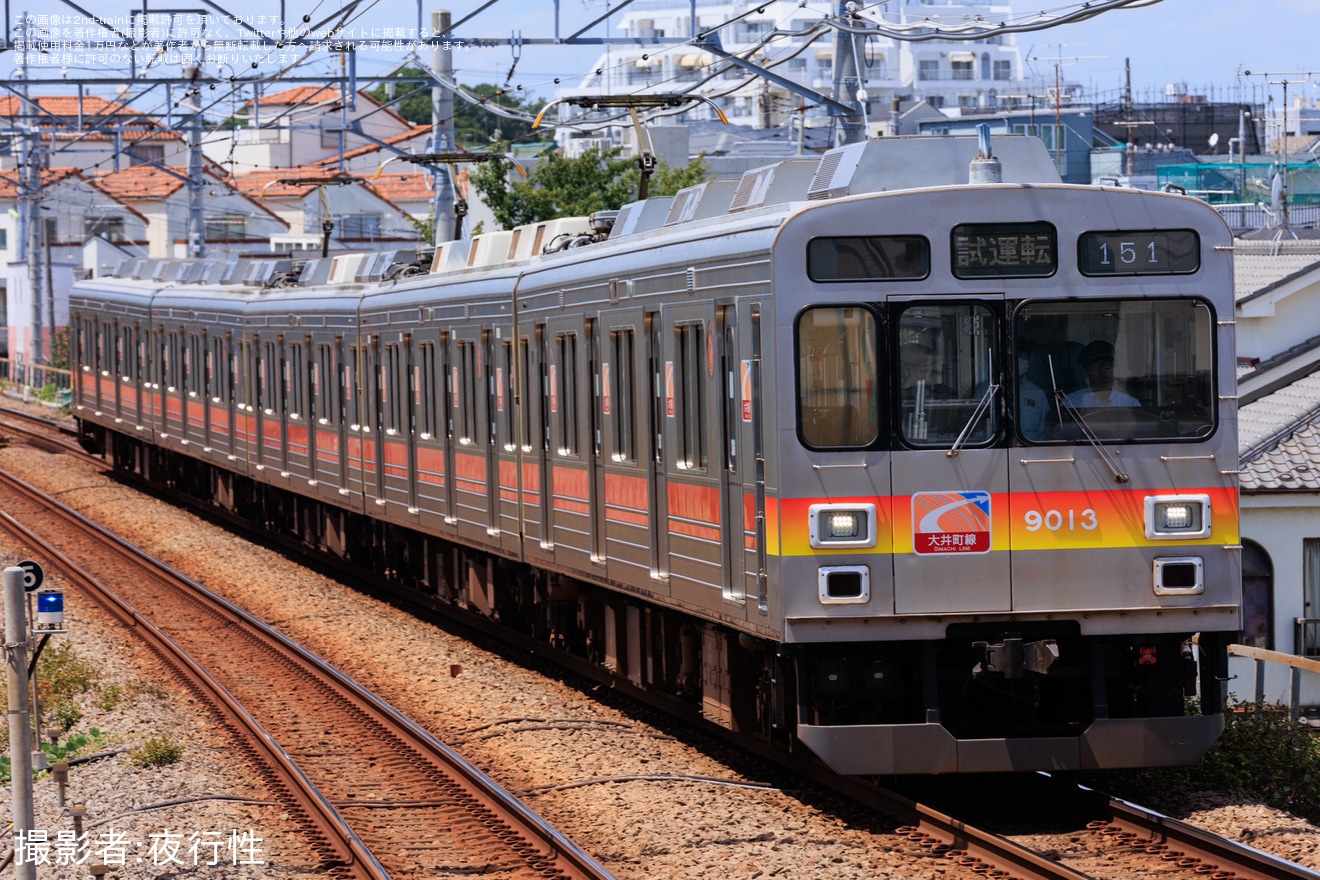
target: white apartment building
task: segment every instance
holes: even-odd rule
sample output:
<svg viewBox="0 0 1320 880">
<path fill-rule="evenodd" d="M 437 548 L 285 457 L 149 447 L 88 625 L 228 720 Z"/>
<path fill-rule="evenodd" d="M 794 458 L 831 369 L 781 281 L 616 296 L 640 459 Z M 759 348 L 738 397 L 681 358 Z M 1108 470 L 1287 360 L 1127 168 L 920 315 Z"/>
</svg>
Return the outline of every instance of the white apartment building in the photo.
<svg viewBox="0 0 1320 880">
<path fill-rule="evenodd" d="M 826 95 L 832 95 L 836 73 L 836 30 L 822 24 L 835 7 L 824 0 L 757 2 L 753 0 L 696 4 L 696 28 L 692 22 L 692 5 L 665 0 L 637 0 L 615 21 L 615 31 L 634 42 L 628 46 L 610 46 L 579 85 L 561 90 L 560 96 L 689 92 L 718 104 L 731 122 L 758 128 L 784 127 L 794 115 L 805 112 L 810 126 L 824 124 L 829 114 L 820 107 L 802 111 L 811 100 L 725 61 L 692 42 L 675 45 L 658 41 L 668 38 L 692 38 L 695 33 L 716 33 L 723 49 L 771 70 L 779 76 Z M 1015 37 L 1011 33 L 973 42 L 937 40 L 913 42 L 871 37 L 854 39 L 868 100 L 867 119 L 887 118 L 893 98 L 925 102 L 938 108 L 997 108 L 1000 97 L 1023 93 L 1024 67 Z M 892 0 L 882 6 L 887 20 L 909 25 L 927 20 L 951 24 L 979 18 L 991 23 L 1011 15 L 1009 4 L 990 0 Z M 712 110 L 700 104 L 687 112 L 690 119 L 711 118 Z"/>
</svg>

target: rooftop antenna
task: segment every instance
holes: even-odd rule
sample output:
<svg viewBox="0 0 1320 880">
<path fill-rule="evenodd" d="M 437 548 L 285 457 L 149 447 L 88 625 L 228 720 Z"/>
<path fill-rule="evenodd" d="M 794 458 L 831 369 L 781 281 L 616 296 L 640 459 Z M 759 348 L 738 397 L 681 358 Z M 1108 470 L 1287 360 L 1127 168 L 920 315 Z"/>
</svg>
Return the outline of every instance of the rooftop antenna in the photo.
<svg viewBox="0 0 1320 880">
<path fill-rule="evenodd" d="M 1064 137 L 1064 131 L 1061 121 L 1061 93 L 1060 70 L 1062 66 L 1074 64 L 1082 60 L 1100 60 L 1107 56 L 1077 56 L 1063 57 L 1061 54 L 1064 44 L 1058 44 L 1056 48 L 1059 54 L 1052 58 L 1045 58 L 1037 56 L 1028 57 L 1027 61 L 1045 61 L 1053 64 L 1055 76 L 1054 94 L 1055 104 L 1055 153 L 1056 165 L 1061 175 L 1063 174 L 1062 157 L 1062 149 Z"/>
<path fill-rule="evenodd" d="M 1281 134 L 1280 164 L 1281 170 L 1276 180 L 1278 197 L 1274 198 L 1274 188 L 1272 185 L 1272 201 L 1276 201 L 1279 212 L 1281 235 L 1283 230 L 1290 231 L 1290 224 L 1287 185 L 1289 141 L 1287 114 L 1288 110 L 1288 101 L 1287 92 L 1289 84 L 1305 84 L 1317 71 L 1271 72 L 1255 72 L 1244 70 L 1242 76 L 1266 76 L 1268 85 L 1281 85 L 1283 90 L 1283 110 Z M 1302 79 L 1287 79 L 1291 76 L 1298 76 Z M 1271 77 L 1282 77 L 1282 79 L 1268 79 Z"/>
</svg>

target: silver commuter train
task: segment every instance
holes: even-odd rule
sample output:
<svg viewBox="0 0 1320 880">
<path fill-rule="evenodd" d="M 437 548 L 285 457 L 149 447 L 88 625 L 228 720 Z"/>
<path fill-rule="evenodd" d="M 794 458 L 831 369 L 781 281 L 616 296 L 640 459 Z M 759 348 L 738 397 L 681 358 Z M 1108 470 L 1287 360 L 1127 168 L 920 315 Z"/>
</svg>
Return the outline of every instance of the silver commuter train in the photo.
<svg viewBox="0 0 1320 880">
<path fill-rule="evenodd" d="M 427 273 L 381 277 L 400 254 L 344 255 L 309 263 L 137 261 L 73 291 L 75 410 L 86 443 L 121 467 L 189 491 L 410 586 L 592 658 L 641 687 L 683 696 L 718 724 L 782 743 L 804 745 L 842 774 L 882 774 L 1086 769 L 1190 763 L 1218 737 L 1227 644 L 1241 626 L 1230 234 L 1215 210 L 1183 195 L 1063 185 L 1039 140 L 997 138 L 995 158 L 974 137 L 870 140 L 625 207 L 607 235 L 582 220 L 557 221 L 439 246 Z M 1199 676 L 1200 712 L 1185 708 Z"/>
</svg>

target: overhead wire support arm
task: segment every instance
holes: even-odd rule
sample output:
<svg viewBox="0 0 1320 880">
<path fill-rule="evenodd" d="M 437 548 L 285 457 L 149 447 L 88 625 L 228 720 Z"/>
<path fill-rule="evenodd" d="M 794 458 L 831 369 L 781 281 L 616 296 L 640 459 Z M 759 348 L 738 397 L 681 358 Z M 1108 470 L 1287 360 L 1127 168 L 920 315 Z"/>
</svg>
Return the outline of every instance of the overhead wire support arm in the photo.
<svg viewBox="0 0 1320 880">
<path fill-rule="evenodd" d="M 760 66 L 722 48 L 717 36 L 711 31 L 699 35 L 693 45 L 772 83 L 828 108 L 837 115 L 850 115 L 856 113 L 855 108 L 779 75 L 764 67 Z"/>
</svg>

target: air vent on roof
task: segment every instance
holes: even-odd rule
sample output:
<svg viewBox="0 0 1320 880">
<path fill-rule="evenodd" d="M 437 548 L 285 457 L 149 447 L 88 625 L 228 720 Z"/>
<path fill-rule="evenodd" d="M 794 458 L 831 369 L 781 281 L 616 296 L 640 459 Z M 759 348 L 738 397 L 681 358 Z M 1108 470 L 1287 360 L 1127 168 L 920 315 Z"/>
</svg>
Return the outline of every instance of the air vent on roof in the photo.
<svg viewBox="0 0 1320 880">
<path fill-rule="evenodd" d="M 674 197 L 657 197 L 630 203 L 622 207 L 609 236 L 611 240 L 625 236 L 658 228 L 662 225 L 674 201 Z"/>
<path fill-rule="evenodd" d="M 812 200 L 830 198 L 832 181 L 837 170 L 846 155 L 847 147 L 827 152 L 821 160 L 808 190 L 808 198 Z"/>
<path fill-rule="evenodd" d="M 271 260 L 250 261 L 243 277 L 243 282 L 247 284 L 263 286 L 273 278 L 276 270 L 277 261 Z"/>
<path fill-rule="evenodd" d="M 120 277 L 137 279 L 142 277 L 142 272 L 144 265 L 147 261 L 141 257 L 136 259 L 131 259 L 121 262 L 116 274 Z"/>
<path fill-rule="evenodd" d="M 222 283 L 225 272 L 232 266 L 232 262 L 226 262 L 211 261 L 200 264 L 200 269 L 196 280 L 200 283 L 207 284 L 213 284 Z"/>
<path fill-rule="evenodd" d="M 204 263 L 196 261 L 187 261 L 178 264 L 175 271 L 174 280 L 181 283 L 191 283 L 198 280 L 205 265 Z"/>
<path fill-rule="evenodd" d="M 814 158 L 793 159 L 747 171 L 740 180 L 737 192 L 729 209 L 730 214 L 769 205 L 806 199 L 808 190 L 820 161 Z"/>
<path fill-rule="evenodd" d="M 234 260 L 225 264 L 224 268 L 220 274 L 218 281 L 222 284 L 235 284 L 240 283 L 246 271 L 247 261 L 238 260 Z"/>
<path fill-rule="evenodd" d="M 149 280 L 158 281 L 164 280 L 167 276 L 170 260 L 153 260 L 144 265 L 143 270 L 143 277 Z"/>
<path fill-rule="evenodd" d="M 303 266 L 297 282 L 299 286 L 308 286 L 325 284 L 328 279 L 332 263 L 329 258 L 316 258 L 307 260 Z"/>
<path fill-rule="evenodd" d="M 676 196 L 664 223 L 665 226 L 705 219 L 727 213 L 733 197 L 740 181 L 732 179 L 717 179 L 680 190 Z"/>
</svg>

